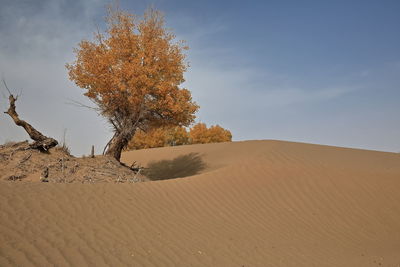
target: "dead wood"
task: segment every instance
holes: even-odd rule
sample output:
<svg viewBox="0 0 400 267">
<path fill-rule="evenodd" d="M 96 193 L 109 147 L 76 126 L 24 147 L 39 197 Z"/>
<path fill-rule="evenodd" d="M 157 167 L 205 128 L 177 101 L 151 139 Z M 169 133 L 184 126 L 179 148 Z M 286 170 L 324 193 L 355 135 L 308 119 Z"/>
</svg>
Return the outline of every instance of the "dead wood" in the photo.
<svg viewBox="0 0 400 267">
<path fill-rule="evenodd" d="M 13 175 L 9 176 L 6 180 L 11 181 L 15 181 L 19 180 L 19 181 L 26 177 L 26 175 L 22 174 L 16 174 L 18 175 Z"/>
<path fill-rule="evenodd" d="M 47 167 L 45 167 L 41 174 L 40 180 L 42 181 L 40 182 L 49 182 L 48 175 L 49 177 L 49 168 Z"/>
<path fill-rule="evenodd" d="M 47 152 L 50 148 L 54 147 L 58 144 L 57 140 L 46 136 L 37 130 L 31 125 L 25 121 L 20 119 L 16 111 L 16 107 L 15 103 L 19 97 L 14 97 L 6 86 L 7 90 L 9 93 L 9 106 L 8 110 L 4 112 L 4 113 L 9 115 L 13 120 L 16 125 L 23 127 L 30 137 L 35 142 L 28 147 L 33 149 L 37 149 L 43 152 Z"/>
<path fill-rule="evenodd" d="M 28 160 L 29 160 L 32 155 L 32 153 L 29 154 L 20 160 L 19 164 L 17 165 L 20 165 L 27 161 Z"/>
</svg>

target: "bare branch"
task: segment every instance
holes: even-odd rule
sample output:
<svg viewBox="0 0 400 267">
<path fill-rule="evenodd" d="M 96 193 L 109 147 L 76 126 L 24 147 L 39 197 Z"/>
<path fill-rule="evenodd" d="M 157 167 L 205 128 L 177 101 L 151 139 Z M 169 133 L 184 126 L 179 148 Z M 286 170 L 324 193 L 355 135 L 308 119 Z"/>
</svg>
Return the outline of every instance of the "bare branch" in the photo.
<svg viewBox="0 0 400 267">
<path fill-rule="evenodd" d="M 8 87 L 4 78 L 2 80 L 5 87 L 9 94 L 9 95 L 13 95 L 12 94 Z"/>
<path fill-rule="evenodd" d="M 100 31 L 99 26 L 96 22 L 95 24 L 97 32 L 96 38 L 97 37 L 101 46 L 105 45 L 103 44 L 102 35 Z"/>
<path fill-rule="evenodd" d="M 105 147 L 104 146 L 103 153 L 101 154 L 105 155 L 105 153 L 111 142 L 115 137 L 117 135 L 116 131 L 113 136 L 108 142 Z"/>
<path fill-rule="evenodd" d="M 16 98 L 20 98 L 18 97 L 22 96 L 22 91 L 23 93 L 22 87 L 20 91 L 17 95 Z"/>
<path fill-rule="evenodd" d="M 16 107 L 15 103 L 19 97 L 14 97 L 3 78 L 3 82 L 6 88 L 9 93 L 9 106 L 8 110 L 4 112 L 4 113 L 9 115 L 13 120 L 16 125 L 23 127 L 32 140 L 33 139 L 35 142 L 29 146 L 34 149 L 38 149 L 42 151 L 47 151 L 51 148 L 57 145 L 59 143 L 55 139 L 47 137 L 37 130 L 31 125 L 25 121 L 20 119 L 18 114 L 16 111 Z"/>
<path fill-rule="evenodd" d="M 82 108 L 87 108 L 95 111 L 100 114 L 101 113 L 101 109 L 97 107 L 94 107 L 86 105 L 78 101 L 71 99 L 68 100 L 71 102 L 65 102 L 65 104 L 66 104 Z"/>
</svg>

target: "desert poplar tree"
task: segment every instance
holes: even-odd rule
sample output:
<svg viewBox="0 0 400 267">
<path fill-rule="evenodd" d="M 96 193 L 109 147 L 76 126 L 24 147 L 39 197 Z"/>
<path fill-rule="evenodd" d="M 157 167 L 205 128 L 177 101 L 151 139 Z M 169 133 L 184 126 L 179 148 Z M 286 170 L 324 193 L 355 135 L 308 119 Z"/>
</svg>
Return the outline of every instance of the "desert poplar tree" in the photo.
<svg viewBox="0 0 400 267">
<path fill-rule="evenodd" d="M 212 126 L 208 129 L 206 124 L 202 123 L 197 123 L 187 131 L 185 127 L 178 126 L 172 127 L 160 127 L 152 129 L 146 132 L 139 130 L 128 144 L 127 149 L 142 149 L 169 146 L 174 146 L 194 144 L 202 144 L 211 143 L 228 142 L 232 142 L 232 135 L 230 131 L 218 125 Z"/>
<path fill-rule="evenodd" d="M 127 149 L 141 149 L 161 147 L 170 146 L 176 146 L 189 144 L 189 135 L 185 128 L 186 127 L 176 126 L 174 127 L 160 127 L 152 129 L 146 132 L 139 130 L 128 144 Z"/>
<path fill-rule="evenodd" d="M 217 143 L 222 142 L 231 142 L 232 140 L 232 135 L 230 131 L 225 129 L 218 125 L 212 126 L 209 128 L 207 128 L 207 125 L 203 123 L 198 123 L 191 128 L 189 133 L 191 142 L 193 144 Z"/>
<path fill-rule="evenodd" d="M 198 106 L 192 100 L 190 91 L 179 86 L 184 82 L 184 73 L 188 66 L 185 60 L 184 52 L 187 48 L 182 41 L 175 41 L 175 35 L 165 28 L 163 15 L 158 11 L 152 8 L 146 11 L 143 18 L 139 19 L 134 15 L 121 10 L 117 7 L 109 6 L 106 20 L 107 27 L 105 33 L 95 32 L 93 41 L 82 40 L 74 51 L 76 55 L 76 61 L 66 65 L 69 72 L 69 78 L 86 91 L 84 95 L 94 102 L 99 113 L 107 119 L 113 129 L 114 135 L 106 147 L 105 154 L 110 155 L 120 161 L 121 152 L 133 137 L 138 129 L 146 131 L 155 127 L 168 126 L 188 126 L 195 118 L 194 113 L 198 110 Z"/>
</svg>

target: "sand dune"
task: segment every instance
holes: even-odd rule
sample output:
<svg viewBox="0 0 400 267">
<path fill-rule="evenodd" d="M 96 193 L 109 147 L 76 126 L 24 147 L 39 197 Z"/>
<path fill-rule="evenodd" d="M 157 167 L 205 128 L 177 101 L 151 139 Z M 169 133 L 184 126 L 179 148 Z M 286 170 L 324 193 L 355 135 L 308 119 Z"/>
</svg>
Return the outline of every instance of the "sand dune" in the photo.
<svg viewBox="0 0 400 267">
<path fill-rule="evenodd" d="M 184 178 L 133 184 L 64 184 L 17 182 L 0 182 L 0 266 L 372 266 L 400 266 L 400 154 L 277 141 L 247 141 L 240 142 L 174 147 L 125 152 L 122 160 L 129 164 L 135 160 L 143 166 L 153 166 L 157 175 L 175 176 L 188 176 Z M 195 171 L 184 171 L 191 168 Z"/>
</svg>

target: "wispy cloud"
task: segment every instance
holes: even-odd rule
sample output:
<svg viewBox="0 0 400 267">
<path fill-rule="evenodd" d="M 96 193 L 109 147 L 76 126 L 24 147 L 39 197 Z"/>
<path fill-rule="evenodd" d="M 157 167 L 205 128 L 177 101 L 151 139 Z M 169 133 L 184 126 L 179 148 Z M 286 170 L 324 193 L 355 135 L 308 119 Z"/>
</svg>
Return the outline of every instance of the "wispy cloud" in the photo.
<svg viewBox="0 0 400 267">
<path fill-rule="evenodd" d="M 188 74 L 187 85 L 192 91 L 195 98 L 203 105 L 203 109 L 208 110 L 205 114 L 216 114 L 220 110 L 229 111 L 232 115 L 241 112 L 251 113 L 255 111 L 267 111 L 271 109 L 278 108 L 301 107 L 303 105 L 315 104 L 321 102 L 343 97 L 349 94 L 356 92 L 360 87 L 344 85 L 332 87 L 328 85 L 322 88 L 301 88 L 295 87 L 287 76 L 283 74 L 263 73 L 259 70 L 247 68 L 225 69 L 219 67 L 211 68 L 209 63 L 202 64 L 202 58 L 192 59 L 196 62 Z"/>
</svg>

